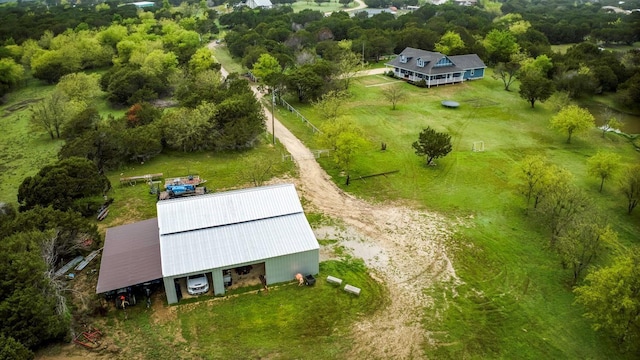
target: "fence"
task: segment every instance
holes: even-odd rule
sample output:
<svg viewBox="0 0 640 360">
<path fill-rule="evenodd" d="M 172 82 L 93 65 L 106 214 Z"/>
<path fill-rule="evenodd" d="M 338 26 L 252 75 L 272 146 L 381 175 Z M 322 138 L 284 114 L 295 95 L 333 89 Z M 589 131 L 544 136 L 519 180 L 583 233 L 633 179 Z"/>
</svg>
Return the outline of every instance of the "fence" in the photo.
<svg viewBox="0 0 640 360">
<path fill-rule="evenodd" d="M 282 98 L 278 100 L 277 101 L 277 102 L 291 112 L 295 113 L 297 117 L 301 119 L 306 125 L 312 129 L 313 133 L 320 133 L 320 130 L 307 119 L 297 110 L 287 102 L 283 99 Z"/>
</svg>

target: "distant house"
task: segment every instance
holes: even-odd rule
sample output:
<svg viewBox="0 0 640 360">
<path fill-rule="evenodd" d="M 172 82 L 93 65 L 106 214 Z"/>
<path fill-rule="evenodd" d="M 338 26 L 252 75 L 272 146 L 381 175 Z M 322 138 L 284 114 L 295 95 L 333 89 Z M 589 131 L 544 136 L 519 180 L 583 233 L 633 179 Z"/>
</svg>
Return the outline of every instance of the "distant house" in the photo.
<svg viewBox="0 0 640 360">
<path fill-rule="evenodd" d="M 414 83 L 423 80 L 426 82 L 427 87 L 449 84 L 458 83 L 468 80 L 482 79 L 487 65 L 475 54 L 448 56 L 440 53 L 407 47 L 396 58 L 385 64 L 386 65 L 392 67 L 395 76 Z"/>
<path fill-rule="evenodd" d="M 134 2 L 129 4 L 136 6 L 138 8 L 148 8 L 156 6 L 154 2 L 146 1 L 141 1 L 139 2 Z"/>
<path fill-rule="evenodd" d="M 270 0 L 247 0 L 246 3 L 247 6 L 252 9 L 260 8 L 269 9 L 273 7 L 273 5 Z"/>
</svg>

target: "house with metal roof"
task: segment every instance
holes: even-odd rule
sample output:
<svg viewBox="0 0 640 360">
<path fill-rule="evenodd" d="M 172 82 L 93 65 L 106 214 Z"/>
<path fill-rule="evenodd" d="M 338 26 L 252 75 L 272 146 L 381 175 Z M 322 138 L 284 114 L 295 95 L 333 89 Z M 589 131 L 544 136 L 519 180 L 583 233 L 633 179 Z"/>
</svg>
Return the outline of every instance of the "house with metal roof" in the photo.
<svg viewBox="0 0 640 360">
<path fill-rule="evenodd" d="M 157 248 L 147 247 L 147 251 L 135 249 L 144 247 L 136 235 L 144 227 L 139 223 L 108 229 L 98 283 L 97 293 L 104 292 L 148 281 L 147 277 L 163 278 L 167 299 L 170 304 L 178 302 L 188 276 L 204 274 L 213 286 L 208 292 L 222 296 L 230 282 L 224 279 L 232 274 L 237 279 L 262 277 L 267 285 L 292 280 L 297 273 L 316 275 L 319 271 L 319 245 L 304 213 L 295 188 L 291 183 L 160 201 L 157 204 L 157 218 L 145 221 L 146 236 L 145 245 L 155 244 Z M 129 262 L 118 255 L 131 258 L 130 263 L 138 266 L 119 268 Z M 131 231 L 129 242 L 124 241 L 127 237 L 127 231 Z M 136 275 L 138 272 L 150 275 Z"/>
<path fill-rule="evenodd" d="M 448 56 L 440 53 L 407 47 L 395 58 L 385 65 L 393 67 L 393 72 L 395 76 L 413 83 L 424 81 L 427 87 L 458 83 L 468 80 L 480 79 L 484 77 L 486 66 L 482 60 L 475 54 L 457 55 Z"/>
</svg>

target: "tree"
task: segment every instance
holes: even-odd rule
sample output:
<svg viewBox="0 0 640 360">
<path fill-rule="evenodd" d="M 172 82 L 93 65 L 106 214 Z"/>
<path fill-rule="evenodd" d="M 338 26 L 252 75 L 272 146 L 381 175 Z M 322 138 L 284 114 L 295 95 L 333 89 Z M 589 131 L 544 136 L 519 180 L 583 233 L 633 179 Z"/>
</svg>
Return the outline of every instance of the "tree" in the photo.
<svg viewBox="0 0 640 360">
<path fill-rule="evenodd" d="M 547 185 L 547 181 L 545 181 L 549 176 L 549 172 L 551 168 L 546 159 L 539 155 L 528 155 L 519 164 L 517 176 L 521 182 L 519 183 L 517 188 L 519 192 L 525 196 L 527 203 L 527 209 L 532 199 L 535 199 L 534 208 L 536 208 Z"/>
<path fill-rule="evenodd" d="M 501 62 L 496 65 L 494 72 L 492 76 L 493 78 L 502 80 L 504 87 L 505 91 L 510 91 L 510 86 L 516 79 L 520 66 L 518 62 L 511 61 L 507 62 Z"/>
<path fill-rule="evenodd" d="M 405 94 L 401 86 L 397 85 L 389 85 L 383 89 L 383 94 L 386 100 L 392 103 L 392 110 L 396 110 L 396 106 L 399 101 L 402 100 Z"/>
<path fill-rule="evenodd" d="M 620 180 L 620 190 L 625 196 L 627 200 L 627 208 L 628 214 L 631 214 L 634 209 L 640 201 L 640 165 L 635 165 L 627 168 L 624 173 Z"/>
<path fill-rule="evenodd" d="M 568 134 L 567 143 L 570 143 L 573 134 L 582 133 L 587 131 L 595 126 L 595 119 L 591 113 L 587 110 L 574 105 L 569 105 L 561 110 L 560 112 L 553 116 L 550 122 L 551 128 L 565 132 Z"/>
<path fill-rule="evenodd" d="M 439 41 L 435 45 L 435 50 L 443 54 L 448 55 L 456 55 L 461 50 L 465 49 L 465 44 L 459 34 L 453 31 L 446 31 L 442 36 Z"/>
<path fill-rule="evenodd" d="M 603 330 L 607 331 L 616 338 L 619 344 L 627 346 L 636 351 L 640 340 L 640 253 L 636 250 L 631 253 L 619 256 L 613 260 L 613 264 L 595 271 L 587 275 L 585 280 L 586 284 L 575 289 L 576 303 L 583 305 L 586 310 L 585 316 L 593 321 L 593 329 L 598 330 Z"/>
<path fill-rule="evenodd" d="M 265 116 L 260 104 L 256 99 L 253 93 L 249 90 L 246 82 L 244 82 L 246 88 L 243 94 L 234 95 L 227 98 L 216 106 L 215 117 L 215 128 L 219 133 L 215 141 L 216 149 L 224 150 L 231 149 L 236 150 L 249 148 L 253 147 L 259 135 L 265 131 Z"/>
<path fill-rule="evenodd" d="M 198 49 L 189 60 L 188 67 L 192 74 L 196 74 L 204 71 L 211 70 L 219 68 L 219 64 L 214 60 L 212 51 L 205 47 Z"/>
<path fill-rule="evenodd" d="M 585 195 L 572 181 L 573 178 L 568 171 L 561 169 L 557 169 L 548 180 L 549 181 L 543 198 L 537 210 L 543 222 L 549 229 L 551 233 L 550 242 L 551 248 L 555 247 L 557 242 L 560 237 L 565 235 L 568 230 L 574 225 L 589 205 L 588 199 Z"/>
<path fill-rule="evenodd" d="M 572 270 L 572 285 L 576 285 L 580 278 L 584 270 L 588 268 L 599 254 L 602 247 L 606 244 L 614 244 L 617 240 L 617 233 L 611 229 L 610 225 L 604 226 L 598 223 L 598 217 L 597 214 L 580 221 L 558 240 L 558 250 L 563 260 L 564 266 L 570 266 Z"/>
<path fill-rule="evenodd" d="M 332 157 L 334 161 L 347 175 L 347 186 L 349 183 L 349 176 L 350 166 L 353 159 L 357 154 L 367 143 L 362 134 L 362 131 L 351 122 L 343 119 L 335 119 L 326 122 L 322 125 L 318 134 L 320 143 L 332 150 Z"/>
<path fill-rule="evenodd" d="M 319 100 L 313 103 L 314 110 L 321 115 L 322 119 L 328 120 L 335 119 L 342 115 L 342 107 L 344 104 L 344 98 L 349 95 L 343 91 L 332 90 L 324 94 L 323 94 Z"/>
<path fill-rule="evenodd" d="M 521 73 L 527 76 L 540 76 L 548 79 L 549 72 L 553 69 L 553 62 L 548 56 L 543 54 L 538 56 L 534 59 L 530 58 L 523 59 L 520 63 L 521 63 Z"/>
<path fill-rule="evenodd" d="M 49 235 L 38 232 L 22 232 L 0 239 L 0 316 L 3 320 L 0 324 L 0 334 L 13 338 L 28 349 L 33 349 L 52 341 L 61 339 L 67 332 L 69 314 L 61 314 L 56 312 L 56 299 L 51 294 L 51 287 L 49 281 L 42 275 L 48 270 L 43 260 L 40 246 L 44 238 Z M 23 349 L 12 345 L 14 351 L 24 353 Z"/>
<path fill-rule="evenodd" d="M 6 338 L 4 334 L 0 334 L 0 358 L 5 359 L 22 359 L 29 360 L 34 358 L 34 353 L 27 348 L 22 344 L 11 337 L 7 337 Z"/>
<path fill-rule="evenodd" d="M 70 158 L 61 160 L 54 164 L 45 166 L 35 176 L 25 178 L 18 190 L 18 199 L 21 211 L 27 210 L 39 205 L 45 207 L 51 205 L 54 209 L 61 210 L 73 209 L 85 214 L 93 214 L 103 202 L 102 196 L 110 187 L 109 181 L 105 176 L 100 174 L 96 165 L 88 159 L 82 158 Z M 80 199 L 84 202 L 90 197 L 94 197 L 94 201 L 79 207 Z"/>
<path fill-rule="evenodd" d="M 58 91 L 65 96 L 69 100 L 86 104 L 90 102 L 101 94 L 99 82 L 100 77 L 96 74 L 73 73 L 71 74 L 64 75 L 56 86 L 56 91 Z"/>
<path fill-rule="evenodd" d="M 353 159 L 357 154 L 367 143 L 359 131 L 355 130 L 353 131 L 343 132 L 338 135 L 336 139 L 336 147 L 332 154 L 333 159 L 336 163 L 347 175 L 347 179 L 346 184 L 349 185 L 349 180 L 350 166 Z"/>
<path fill-rule="evenodd" d="M 421 156 L 426 156 L 426 164 L 431 165 L 433 160 L 447 155 L 452 150 L 451 137 L 449 134 L 436 132 L 433 128 L 427 127 L 419 135 L 419 140 L 415 142 L 411 145 L 415 150 L 416 155 Z"/>
<path fill-rule="evenodd" d="M 617 119 L 616 117 L 612 116 L 611 116 L 606 119 L 604 123 L 601 127 L 602 131 L 602 138 L 605 138 L 606 133 L 611 130 L 615 130 L 619 129 L 622 125 L 622 122 Z"/>
<path fill-rule="evenodd" d="M 619 169 L 621 164 L 620 163 L 621 157 L 615 153 L 600 151 L 598 153 L 587 160 L 587 174 L 600 178 L 601 181 L 599 191 L 602 192 L 603 187 L 605 180 L 615 176 Z"/>
<path fill-rule="evenodd" d="M 515 37 L 509 30 L 500 30 L 494 29 L 487 34 L 484 40 L 484 45 L 489 56 L 489 61 L 494 64 L 501 62 L 508 62 L 512 56 L 520 50 Z"/>
<path fill-rule="evenodd" d="M 350 50 L 343 50 L 339 56 L 338 60 L 336 64 L 337 70 L 337 76 L 343 84 L 345 90 L 348 90 L 351 81 L 355 76 L 360 68 L 361 62 L 360 57 Z"/>
<path fill-rule="evenodd" d="M 30 107 L 30 124 L 36 129 L 44 130 L 49 134 L 51 139 L 60 138 L 61 130 L 67 118 L 67 111 L 68 105 L 66 97 L 60 92 L 55 91 L 40 102 L 35 104 Z"/>
<path fill-rule="evenodd" d="M 162 119 L 162 124 L 163 138 L 169 148 L 185 152 L 189 152 L 212 149 L 214 146 L 215 138 L 218 134 L 215 130 L 216 125 L 215 118 L 216 107 L 210 103 L 201 103 L 196 109 L 180 108 L 175 111 L 169 112 L 164 115 Z"/>
<path fill-rule="evenodd" d="M 276 58 L 271 55 L 267 53 L 262 53 L 259 57 L 257 61 L 253 65 L 253 74 L 262 82 L 272 89 L 275 84 L 274 81 L 277 80 L 278 75 L 282 72 L 282 68 L 280 64 Z"/>
<path fill-rule="evenodd" d="M 526 100 L 530 103 L 533 109 L 536 101 L 545 102 L 553 94 L 554 90 L 553 81 L 538 75 L 527 75 L 519 81 L 521 81 L 519 93 L 520 97 Z"/>
<path fill-rule="evenodd" d="M 339 3 L 343 5 L 344 8 L 348 7 L 348 3 L 349 4 L 353 1 L 351 0 L 339 0 Z"/>
<path fill-rule="evenodd" d="M 24 76 L 24 69 L 21 65 L 16 63 L 13 59 L 9 58 L 0 58 L 0 99 L 7 93 L 15 86 L 21 82 Z"/>
</svg>

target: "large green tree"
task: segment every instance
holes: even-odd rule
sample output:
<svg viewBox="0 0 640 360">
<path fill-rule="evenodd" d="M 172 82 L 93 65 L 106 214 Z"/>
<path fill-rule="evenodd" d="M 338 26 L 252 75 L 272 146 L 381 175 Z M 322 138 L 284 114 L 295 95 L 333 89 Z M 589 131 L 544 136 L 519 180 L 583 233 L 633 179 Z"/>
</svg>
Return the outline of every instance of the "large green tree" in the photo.
<svg viewBox="0 0 640 360">
<path fill-rule="evenodd" d="M 543 102 L 550 98 L 554 91 L 554 86 L 553 81 L 539 75 L 527 75 L 520 79 L 520 88 L 519 93 L 520 97 L 528 101 L 533 109 L 536 101 Z"/>
<path fill-rule="evenodd" d="M 41 253 L 41 246 L 46 237 L 52 235 L 39 232 L 21 232 L 0 239 L 0 319 L 0 336 L 13 338 L 30 350 L 52 341 L 61 339 L 66 333 L 68 324 L 67 314 L 62 314 L 57 312 L 56 298 L 52 295 L 52 289 L 47 278 L 43 276 L 48 270 Z M 14 351 L 25 353 L 23 349 L 13 346 Z"/>
<path fill-rule="evenodd" d="M 465 49 L 465 44 L 459 34 L 453 31 L 446 31 L 442 36 L 439 41 L 435 45 L 435 50 L 446 55 L 457 55 L 461 51 Z"/>
<path fill-rule="evenodd" d="M 13 59 L 9 58 L 0 58 L 0 99 L 7 93 L 15 86 L 21 82 L 24 76 L 24 69 L 21 65 L 16 63 Z"/>
<path fill-rule="evenodd" d="M 565 107 L 553 117 L 550 122 L 551 128 L 564 132 L 568 134 L 567 143 L 571 143 L 572 135 L 578 133 L 583 133 L 595 127 L 595 119 L 591 113 L 586 109 L 581 108 L 575 105 L 570 105 Z"/>
<path fill-rule="evenodd" d="M 54 164 L 45 166 L 34 176 L 25 178 L 18 190 L 18 200 L 21 210 L 28 210 L 38 205 L 46 207 L 51 206 L 55 209 L 60 210 L 75 209 L 86 215 L 93 214 L 104 201 L 102 197 L 110 187 L 109 181 L 104 175 L 99 173 L 97 166 L 87 158 L 70 158 L 61 160 Z M 88 201 L 88 198 L 93 198 L 93 201 Z"/>
<path fill-rule="evenodd" d="M 566 234 L 559 239 L 557 248 L 562 258 L 564 265 L 570 267 L 572 271 L 572 279 L 571 284 L 576 285 L 580 279 L 584 271 L 589 268 L 601 252 L 603 246 L 617 243 L 617 233 L 608 225 L 602 225 L 601 220 L 596 213 L 591 214 L 577 222 L 576 225 L 569 229 Z"/>
<path fill-rule="evenodd" d="M 431 165 L 434 159 L 446 156 L 452 150 L 451 137 L 449 134 L 444 133 L 440 133 L 429 127 L 427 127 L 420 132 L 418 140 L 411 145 L 414 149 L 417 156 L 426 156 L 426 164 Z"/>
<path fill-rule="evenodd" d="M 593 329 L 606 331 L 617 339 L 620 344 L 628 346 L 636 352 L 640 343 L 640 254 L 637 249 L 631 253 L 619 256 L 613 260 L 613 264 L 595 271 L 586 276 L 586 284 L 575 289 L 576 297 L 576 302 L 584 306 L 586 310 L 585 316 L 593 321 Z"/>
<path fill-rule="evenodd" d="M 500 30 L 494 29 L 487 34 L 484 40 L 484 44 L 491 64 L 496 64 L 500 62 L 508 62 L 512 55 L 516 54 L 519 50 L 516 38 L 509 30 Z"/>
</svg>

